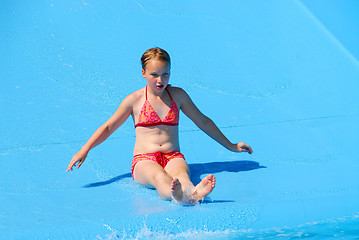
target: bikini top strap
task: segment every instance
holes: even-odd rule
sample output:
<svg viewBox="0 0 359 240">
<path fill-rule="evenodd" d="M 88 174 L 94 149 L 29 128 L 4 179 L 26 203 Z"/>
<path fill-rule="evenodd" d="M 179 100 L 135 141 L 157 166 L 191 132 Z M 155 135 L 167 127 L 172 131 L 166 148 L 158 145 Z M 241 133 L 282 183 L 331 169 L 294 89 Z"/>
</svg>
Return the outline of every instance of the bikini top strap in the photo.
<svg viewBox="0 0 359 240">
<path fill-rule="evenodd" d="M 170 93 L 169 92 L 167 87 L 166 86 L 166 90 L 171 100 L 172 102 L 173 100 Z"/>
<path fill-rule="evenodd" d="M 172 102 L 172 100 L 173 100 L 171 95 L 168 90 L 166 86 L 166 90 Z M 146 92 L 145 90 L 146 94 L 146 100 L 148 100 L 147 91 L 147 85 L 146 87 Z"/>
</svg>

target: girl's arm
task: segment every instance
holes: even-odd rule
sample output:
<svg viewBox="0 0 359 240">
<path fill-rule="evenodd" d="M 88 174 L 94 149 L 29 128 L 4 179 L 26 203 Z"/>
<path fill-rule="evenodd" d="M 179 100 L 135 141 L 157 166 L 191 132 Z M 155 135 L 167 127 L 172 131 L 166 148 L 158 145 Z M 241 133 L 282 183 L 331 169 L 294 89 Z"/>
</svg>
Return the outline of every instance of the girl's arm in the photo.
<svg viewBox="0 0 359 240">
<path fill-rule="evenodd" d="M 224 135 L 212 120 L 203 114 L 199 110 L 192 101 L 189 96 L 182 88 L 180 92 L 181 96 L 182 102 L 180 107 L 185 114 L 187 116 L 204 132 L 209 136 L 226 148 L 231 151 L 238 152 L 248 152 L 250 155 L 253 151 L 250 146 L 246 144 L 241 142 L 236 144 L 231 143 Z"/>
<path fill-rule="evenodd" d="M 68 166 L 67 171 L 72 171 L 72 169 L 78 162 L 77 168 L 79 168 L 85 160 L 89 151 L 93 148 L 105 141 L 112 133 L 126 121 L 131 114 L 132 110 L 131 95 L 129 97 L 125 98 L 111 118 L 107 121 L 99 128 L 95 132 L 81 149 L 79 152 L 74 155 Z"/>
</svg>

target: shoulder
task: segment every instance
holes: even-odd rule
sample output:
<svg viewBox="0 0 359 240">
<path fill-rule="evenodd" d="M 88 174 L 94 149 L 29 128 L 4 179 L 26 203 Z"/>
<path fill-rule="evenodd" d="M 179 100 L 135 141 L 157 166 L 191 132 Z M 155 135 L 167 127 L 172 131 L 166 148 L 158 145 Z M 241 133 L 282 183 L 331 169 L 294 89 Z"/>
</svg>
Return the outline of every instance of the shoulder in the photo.
<svg viewBox="0 0 359 240">
<path fill-rule="evenodd" d="M 170 87 L 169 85 L 168 90 L 173 97 L 178 98 L 182 98 L 187 95 L 188 95 L 185 90 L 179 87 L 171 86 Z"/>
<path fill-rule="evenodd" d="M 145 94 L 144 90 L 145 92 L 144 88 L 142 88 L 128 95 L 125 99 L 127 99 L 129 101 L 135 101 L 140 100 L 140 99 L 145 97 L 144 94 Z"/>
<path fill-rule="evenodd" d="M 144 92 L 144 88 L 142 88 L 128 95 L 121 103 L 127 106 L 133 106 L 140 101 L 143 101 L 144 97 L 145 99 Z"/>
<path fill-rule="evenodd" d="M 185 102 L 187 102 L 191 99 L 190 98 L 186 91 L 183 89 L 179 87 L 170 86 L 169 88 L 168 86 L 168 91 L 169 91 L 172 97 L 176 102 L 178 106 L 183 106 L 181 105 Z"/>
</svg>

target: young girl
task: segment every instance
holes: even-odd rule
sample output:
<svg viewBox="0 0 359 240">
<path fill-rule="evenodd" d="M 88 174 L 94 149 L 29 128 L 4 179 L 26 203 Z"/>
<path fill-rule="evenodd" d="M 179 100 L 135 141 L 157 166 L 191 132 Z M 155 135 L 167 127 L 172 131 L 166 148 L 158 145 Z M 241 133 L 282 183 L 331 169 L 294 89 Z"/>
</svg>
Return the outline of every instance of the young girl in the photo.
<svg viewBox="0 0 359 240">
<path fill-rule="evenodd" d="M 180 151 L 178 132 L 179 110 L 183 111 L 201 130 L 229 150 L 236 152 L 245 152 L 252 153 L 250 146 L 241 142 L 236 144 L 231 143 L 222 133 L 212 120 L 200 112 L 184 90 L 177 87 L 173 87 L 168 84 L 170 76 L 170 57 L 165 50 L 158 48 L 153 48 L 146 51 L 141 58 L 143 76 L 147 81 L 147 86 L 131 94 L 124 99 L 113 116 L 96 131 L 78 153 L 74 155 L 66 171 L 70 171 L 77 164 L 78 169 L 85 160 L 89 151 L 104 141 L 131 116 L 135 124 L 136 139 L 131 169 L 134 180 L 140 184 L 149 187 L 155 187 L 161 198 L 182 203 L 195 203 L 207 196 L 215 186 L 216 179 L 211 173 L 207 176 L 195 187 L 190 180 L 189 168 L 183 155 Z"/>
</svg>

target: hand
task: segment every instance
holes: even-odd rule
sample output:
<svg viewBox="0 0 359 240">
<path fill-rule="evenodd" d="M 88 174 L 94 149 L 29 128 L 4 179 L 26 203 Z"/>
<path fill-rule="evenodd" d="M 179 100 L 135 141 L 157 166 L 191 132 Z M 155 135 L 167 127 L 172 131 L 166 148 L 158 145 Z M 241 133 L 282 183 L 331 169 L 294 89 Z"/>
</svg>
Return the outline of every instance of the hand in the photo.
<svg viewBox="0 0 359 240">
<path fill-rule="evenodd" d="M 250 146 L 242 142 L 239 143 L 235 144 L 234 145 L 234 151 L 239 152 L 248 152 L 250 154 L 254 153 L 253 152 L 253 151 Z"/>
<path fill-rule="evenodd" d="M 70 162 L 70 163 L 66 171 L 67 171 L 67 172 L 71 170 L 71 171 L 74 169 L 71 169 L 75 166 L 78 168 L 82 165 L 85 160 L 87 156 L 87 152 L 86 152 L 82 150 L 79 151 L 79 152 L 75 154 Z M 79 164 L 76 166 L 77 162 Z"/>
</svg>

